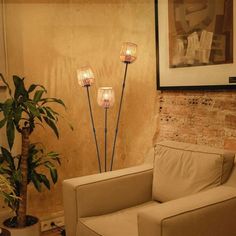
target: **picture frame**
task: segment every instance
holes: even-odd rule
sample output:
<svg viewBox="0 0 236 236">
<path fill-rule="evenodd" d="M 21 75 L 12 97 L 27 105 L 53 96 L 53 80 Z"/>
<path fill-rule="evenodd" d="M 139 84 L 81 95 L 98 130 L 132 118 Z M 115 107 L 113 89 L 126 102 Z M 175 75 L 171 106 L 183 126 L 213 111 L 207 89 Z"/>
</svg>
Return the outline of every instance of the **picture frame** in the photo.
<svg viewBox="0 0 236 236">
<path fill-rule="evenodd" d="M 169 0 L 155 0 L 155 14 L 156 36 L 156 43 L 157 87 L 158 90 L 188 90 L 231 89 L 236 89 L 236 42 L 234 42 L 236 39 L 236 7 L 233 7 L 232 32 L 232 36 L 234 40 L 232 44 L 231 53 L 233 55 L 232 62 L 228 63 L 223 63 L 215 64 L 211 62 L 207 64 L 186 65 L 178 67 L 170 67 L 170 51 L 169 24 L 169 5 Z M 236 0 L 232 0 L 232 4 L 235 5 Z M 213 1 L 211 0 L 207 0 L 204 2 Z"/>
</svg>

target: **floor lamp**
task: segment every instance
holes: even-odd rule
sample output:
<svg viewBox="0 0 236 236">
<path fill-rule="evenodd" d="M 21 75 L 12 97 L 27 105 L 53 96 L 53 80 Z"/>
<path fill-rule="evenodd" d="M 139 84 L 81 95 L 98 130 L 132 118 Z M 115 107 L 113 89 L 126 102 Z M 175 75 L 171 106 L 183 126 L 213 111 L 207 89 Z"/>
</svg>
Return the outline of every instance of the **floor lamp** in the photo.
<svg viewBox="0 0 236 236">
<path fill-rule="evenodd" d="M 84 66 L 77 70 L 77 75 L 78 81 L 80 86 L 86 88 L 87 95 L 89 108 L 91 121 L 93 133 L 94 135 L 94 140 L 95 142 L 97 155 L 99 172 L 101 173 L 102 171 L 101 167 L 101 163 L 99 151 L 97 139 L 95 126 L 94 124 L 94 120 L 91 106 L 90 93 L 90 87 L 94 82 L 94 75 L 92 69 L 88 66 Z"/>
<path fill-rule="evenodd" d="M 119 124 L 122 106 L 126 82 L 127 73 L 128 69 L 128 65 L 132 63 L 136 60 L 137 56 L 137 45 L 129 42 L 124 42 L 122 46 L 120 53 L 120 59 L 125 65 L 125 69 L 122 87 L 122 91 L 120 97 L 119 104 L 119 108 L 116 123 L 115 133 L 113 145 L 112 152 L 110 167 L 110 171 L 112 171 L 114 161 L 116 144 L 117 137 L 119 129 Z M 96 143 L 97 156 L 100 174 L 102 172 L 101 163 L 98 146 L 95 127 L 91 105 L 89 89 L 92 84 L 93 84 L 94 80 L 94 75 L 90 67 L 86 66 L 81 68 L 77 71 L 78 81 L 81 86 L 86 88 L 91 119 L 92 127 L 94 135 L 95 145 Z M 98 89 L 98 104 L 104 108 L 105 114 L 105 126 L 104 130 L 105 144 L 104 143 L 105 148 L 104 161 L 105 162 L 104 167 L 105 173 L 107 170 L 107 117 L 108 109 L 113 106 L 114 102 L 114 90 L 110 87 L 103 87 Z"/>
</svg>

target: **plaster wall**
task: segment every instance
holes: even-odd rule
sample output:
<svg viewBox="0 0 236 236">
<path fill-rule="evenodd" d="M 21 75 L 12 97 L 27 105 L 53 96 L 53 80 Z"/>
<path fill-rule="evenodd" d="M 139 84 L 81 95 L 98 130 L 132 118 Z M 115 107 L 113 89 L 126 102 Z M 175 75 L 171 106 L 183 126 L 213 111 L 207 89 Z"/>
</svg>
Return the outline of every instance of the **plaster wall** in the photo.
<svg viewBox="0 0 236 236">
<path fill-rule="evenodd" d="M 6 59 L 4 39 L 4 12 L 3 3 L 4 2 L 0 1 L 0 73 L 5 74 L 6 74 Z M 0 81 L 0 97 L 0 101 L 3 101 L 6 97 L 6 89 L 3 87 L 1 85 L 3 85 L 4 84 Z M 2 130 L 0 130 L 0 143 L 2 144 L 6 144 L 6 141 L 4 135 L 4 131 Z M 0 115 L 0 119 L 2 118 Z"/>
<path fill-rule="evenodd" d="M 138 44 L 138 60 L 133 64 L 129 65 L 127 83 L 121 117 L 115 159 L 115 169 L 142 163 L 145 155 L 152 146 L 152 141 L 156 128 L 155 116 L 156 112 L 155 49 L 154 0 L 88 0 L 41 1 L 33 0 L 9 0 L 5 3 L 8 62 L 9 75 L 17 74 L 26 78 L 26 84 L 37 83 L 44 85 L 47 89 L 49 96 L 62 98 L 67 106 L 66 112 L 59 108 L 65 118 L 60 121 L 60 140 L 56 139 L 50 130 L 39 127 L 31 138 L 32 142 L 43 142 L 48 150 L 54 150 L 60 153 L 62 158 L 62 165 L 59 169 L 59 180 L 50 192 L 44 189 L 40 195 L 30 185 L 29 198 L 29 212 L 41 216 L 62 210 L 61 181 L 66 178 L 85 175 L 98 172 L 96 153 L 92 132 L 85 89 L 78 86 L 76 78 L 76 69 L 88 63 L 93 67 L 96 78 L 95 83 L 91 90 L 92 104 L 101 155 L 103 158 L 104 152 L 104 111 L 96 104 L 97 89 L 102 86 L 111 86 L 115 89 L 116 99 L 115 106 L 108 111 L 108 156 L 110 157 L 114 134 L 116 116 L 118 108 L 118 103 L 125 66 L 119 61 L 119 53 L 122 42 L 130 41 Z M 67 119 L 74 127 L 74 131 L 70 130 L 67 124 Z"/>
<path fill-rule="evenodd" d="M 6 69 L 5 62 L 5 58 L 4 41 L 4 36 L 3 25 L 4 27 L 3 18 L 4 20 L 3 15 L 4 15 L 3 10 L 3 4 L 2 0 L 0 2 L 0 70 L 1 72 L 5 72 L 5 67 Z"/>
</svg>

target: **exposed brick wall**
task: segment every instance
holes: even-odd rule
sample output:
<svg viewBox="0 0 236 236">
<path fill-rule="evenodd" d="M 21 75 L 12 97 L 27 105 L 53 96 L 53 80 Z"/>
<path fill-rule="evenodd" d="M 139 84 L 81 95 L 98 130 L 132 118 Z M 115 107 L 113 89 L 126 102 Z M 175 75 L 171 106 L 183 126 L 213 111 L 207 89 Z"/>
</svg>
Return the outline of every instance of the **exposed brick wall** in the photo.
<svg viewBox="0 0 236 236">
<path fill-rule="evenodd" d="M 159 99 L 159 121 L 158 119 L 159 127 L 158 132 L 155 136 L 157 141 L 166 139 L 171 140 L 202 144 L 223 148 L 236 150 L 236 91 L 165 91 L 159 93 L 158 97 Z"/>
</svg>

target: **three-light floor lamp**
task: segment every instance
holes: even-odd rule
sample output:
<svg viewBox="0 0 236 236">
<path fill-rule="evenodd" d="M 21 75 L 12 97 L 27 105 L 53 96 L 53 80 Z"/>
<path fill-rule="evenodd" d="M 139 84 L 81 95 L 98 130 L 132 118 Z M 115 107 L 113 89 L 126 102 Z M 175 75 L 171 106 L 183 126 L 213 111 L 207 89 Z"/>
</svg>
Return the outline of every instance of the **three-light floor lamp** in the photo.
<svg viewBox="0 0 236 236">
<path fill-rule="evenodd" d="M 137 56 L 137 45 L 129 42 L 122 43 L 120 54 L 120 60 L 125 64 L 125 68 L 121 94 L 120 96 L 118 113 L 116 121 L 115 135 L 114 138 L 112 152 L 110 167 L 110 172 L 113 168 L 115 154 L 116 142 L 119 129 L 119 124 L 122 107 L 127 75 L 128 65 L 132 63 L 136 60 Z M 101 160 L 98 146 L 96 132 L 93 115 L 91 105 L 90 95 L 89 90 L 90 86 L 94 83 L 94 75 L 91 68 L 88 66 L 79 68 L 77 72 L 78 81 L 81 86 L 86 88 L 89 107 L 90 115 L 96 148 L 98 163 L 99 172 L 102 172 L 101 164 Z M 104 87 L 100 88 L 99 87 L 97 100 L 99 105 L 103 107 L 105 112 L 105 118 L 104 137 L 105 141 L 104 148 L 105 146 L 104 161 L 104 169 L 105 173 L 108 170 L 107 165 L 107 113 L 109 108 L 113 106 L 115 100 L 114 93 L 112 87 Z"/>
</svg>

